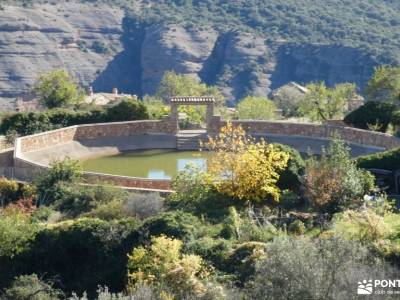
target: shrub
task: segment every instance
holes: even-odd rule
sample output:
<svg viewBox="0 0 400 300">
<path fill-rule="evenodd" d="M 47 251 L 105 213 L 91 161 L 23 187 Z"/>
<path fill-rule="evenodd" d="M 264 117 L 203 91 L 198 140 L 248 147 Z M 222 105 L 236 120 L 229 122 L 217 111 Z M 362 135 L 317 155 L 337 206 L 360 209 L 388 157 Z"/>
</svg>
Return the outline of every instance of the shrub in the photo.
<svg viewBox="0 0 400 300">
<path fill-rule="evenodd" d="M 152 193 L 140 194 L 130 193 L 125 201 L 124 200 L 123 208 L 126 214 L 130 216 L 138 218 L 143 220 L 148 218 L 160 214 L 164 210 L 163 205 L 165 200 L 157 193 Z"/>
<path fill-rule="evenodd" d="M 87 290 L 89 298 L 93 299 L 99 286 L 108 286 L 112 292 L 124 290 L 126 280 L 127 253 L 131 251 L 133 247 L 137 246 L 137 224 L 133 219 L 108 222 L 96 219 L 79 219 L 74 221 L 67 221 L 48 226 L 39 232 L 27 251 L 22 255 L 15 258 L 11 265 L 14 269 L 19 266 L 26 274 L 45 274 L 49 278 L 57 278 L 56 287 L 61 287 L 68 294 L 74 291 L 80 294 Z"/>
<path fill-rule="evenodd" d="M 303 222 L 299 220 L 295 220 L 289 224 L 288 229 L 289 232 L 298 235 L 303 235 L 305 232 L 305 226 Z"/>
<path fill-rule="evenodd" d="M 286 168 L 280 172 L 280 176 L 277 184 L 280 189 L 284 190 L 288 189 L 295 192 L 299 191 L 301 184 L 301 178 L 304 174 L 305 167 L 305 163 L 299 152 L 295 149 L 289 146 L 280 144 L 272 144 L 276 150 L 282 151 L 289 154 L 289 159 Z"/>
<path fill-rule="evenodd" d="M 33 112 L 27 113 L 23 112 L 10 114 L 3 117 L 0 126 L 0 132 L 7 135 L 11 138 L 17 135 L 27 135 L 55 129 L 63 127 L 81 124 L 109 122 L 137 120 L 142 119 L 147 119 L 149 116 L 146 108 L 140 101 L 127 99 L 114 106 L 105 109 L 101 108 L 89 110 L 77 110 L 58 108 L 40 112 Z"/>
<path fill-rule="evenodd" d="M 373 188 L 374 184 L 374 178 L 370 173 L 357 167 L 354 161 L 350 159 L 349 148 L 342 142 L 335 139 L 331 144 L 326 152 L 324 152 L 319 160 L 312 158 L 306 162 L 306 169 L 303 181 L 305 196 L 313 207 L 321 212 L 333 213 L 341 210 L 345 208 L 358 207 L 362 205 L 363 201 L 363 196 Z"/>
<path fill-rule="evenodd" d="M 126 196 L 120 189 L 101 186 L 82 186 L 81 184 L 77 183 L 60 182 L 55 185 L 52 190 L 52 197 L 51 202 L 56 209 L 70 216 L 75 217 L 97 208 L 102 205 L 106 205 L 110 203 L 121 202 Z M 108 205 L 109 209 L 112 206 Z"/>
<path fill-rule="evenodd" d="M 227 260 L 231 252 L 233 243 L 231 241 L 221 238 L 214 238 L 209 236 L 206 236 L 193 240 L 184 245 L 184 251 L 189 253 L 193 253 L 200 256 L 205 260 L 210 263 L 215 267 L 222 271 L 229 272 L 231 266 Z"/>
<path fill-rule="evenodd" d="M 114 106 L 109 107 L 106 112 L 107 116 L 107 120 L 111 122 L 122 121 L 128 121 L 135 120 L 148 119 L 149 117 L 147 110 L 144 104 L 137 100 L 125 99 L 118 104 Z"/>
<path fill-rule="evenodd" d="M 57 183 L 64 182 L 74 182 L 78 181 L 81 177 L 81 169 L 79 161 L 72 160 L 68 158 L 62 161 L 55 161 L 50 164 L 50 168 L 45 171 L 38 176 L 35 181 L 35 185 L 37 189 L 38 196 L 38 200 L 39 204 L 45 204 L 51 203 L 54 196 L 55 189 L 57 188 Z"/>
<path fill-rule="evenodd" d="M 0 257 L 13 257 L 27 250 L 30 244 L 35 238 L 35 237 L 38 232 L 39 228 L 36 224 L 32 223 L 28 215 L 24 214 L 20 211 L 16 209 L 12 208 L 7 208 L 0 211 Z"/>
<path fill-rule="evenodd" d="M 266 254 L 265 250 L 266 244 L 261 242 L 253 242 L 246 242 L 238 245 L 230 254 L 226 262 L 226 267 L 230 273 L 234 273 L 238 278 L 241 284 L 247 281 L 250 277 L 254 275 L 256 262 L 260 259 L 264 258 Z"/>
<path fill-rule="evenodd" d="M 151 236 L 155 236 L 164 235 L 186 241 L 194 240 L 202 235 L 202 231 L 204 227 L 198 218 L 188 213 L 180 211 L 172 211 L 170 212 L 166 212 L 154 217 L 147 219 L 144 223 L 139 229 L 139 233 L 140 232 L 143 238 L 147 238 Z"/>
<path fill-rule="evenodd" d="M 16 133 L 20 135 L 28 135 L 52 129 L 53 127 L 47 115 L 43 113 L 37 112 L 30 112 L 28 113 L 16 113 L 7 115 L 2 118 L 0 128 L 1 133 L 6 134 Z"/>
<path fill-rule="evenodd" d="M 369 278 L 389 278 L 394 275 L 392 269 L 378 260 L 374 259 L 368 249 L 356 243 L 337 239 L 325 239 L 312 241 L 305 238 L 279 238 L 268 244 L 265 250 L 267 256 L 258 262 L 253 280 L 247 286 L 248 297 L 252 299 L 264 299 L 266 294 L 272 299 L 354 299 L 354 286 L 360 279 Z"/>
<path fill-rule="evenodd" d="M 195 295 L 200 295 L 205 293 L 205 288 L 199 277 L 205 274 L 205 267 L 201 256 L 186 254 L 181 254 L 182 241 L 162 236 L 159 237 L 151 237 L 152 246 L 145 248 L 141 247 L 135 248 L 128 257 L 128 275 L 130 287 L 134 289 L 137 285 L 148 284 L 162 287 L 165 286 L 171 288 L 172 292 L 177 295 L 187 292 L 192 293 Z"/>
<path fill-rule="evenodd" d="M 9 180 L 5 178 L 0 178 L 0 196 L 1 206 L 4 207 L 4 204 L 5 205 L 18 199 L 21 195 L 19 186 L 17 182 L 13 180 Z"/>
<path fill-rule="evenodd" d="M 376 242 L 377 241 L 383 239 L 389 235 L 391 231 L 390 227 L 385 222 L 384 218 L 376 214 L 370 210 L 358 212 L 349 210 L 351 211 L 346 211 L 336 217 L 334 222 L 333 229 L 336 235 L 341 237 L 368 243 Z"/>
<path fill-rule="evenodd" d="M 366 169 L 373 169 L 373 168 L 390 170 L 393 171 L 400 169 L 400 148 L 395 149 L 383 152 L 376 153 L 364 156 L 359 157 L 355 160 L 358 167 Z"/>
<path fill-rule="evenodd" d="M 25 275 L 17 277 L 13 283 L 12 286 L 5 290 L 3 299 L 6 300 L 52 300 L 61 299 L 63 295 L 61 291 L 53 288 L 52 285 L 45 282 L 38 278 L 36 274 L 30 275 Z"/>
<path fill-rule="evenodd" d="M 194 169 L 188 169 L 178 174 L 173 181 L 173 188 L 175 192 L 166 199 L 167 208 L 183 210 L 199 216 L 204 215 L 214 220 L 222 220 L 228 213 L 228 207 L 232 204 L 232 200 L 216 191 L 207 179 L 204 173 Z"/>
<path fill-rule="evenodd" d="M 344 120 L 345 123 L 358 128 L 365 129 L 370 129 L 370 126 L 375 125 L 379 126 L 379 131 L 386 132 L 389 125 L 394 119 L 394 112 L 397 110 L 396 105 L 390 103 L 370 101 L 365 104 L 352 112 L 345 117 Z"/>
<path fill-rule="evenodd" d="M 276 110 L 277 108 L 274 102 L 266 98 L 249 96 L 239 101 L 237 105 L 237 110 L 238 118 L 241 119 L 264 120 L 271 120 L 275 119 L 276 115 Z"/>
</svg>

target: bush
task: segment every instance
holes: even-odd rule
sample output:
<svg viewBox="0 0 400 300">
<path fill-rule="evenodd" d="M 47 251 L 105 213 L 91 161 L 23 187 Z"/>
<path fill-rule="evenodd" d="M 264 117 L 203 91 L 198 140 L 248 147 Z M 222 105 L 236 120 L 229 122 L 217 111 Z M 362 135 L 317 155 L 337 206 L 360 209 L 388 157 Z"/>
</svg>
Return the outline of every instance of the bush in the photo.
<svg viewBox="0 0 400 300">
<path fill-rule="evenodd" d="M 371 126 L 378 126 L 380 132 L 386 132 L 389 125 L 394 119 L 394 113 L 397 109 L 396 105 L 390 103 L 370 101 L 365 104 L 352 112 L 345 117 L 344 120 L 345 123 L 358 128 L 365 129 L 370 129 Z"/>
<path fill-rule="evenodd" d="M 75 110 L 59 108 L 40 112 L 31 112 L 27 113 L 23 112 L 10 114 L 2 118 L 0 126 L 0 133 L 9 135 L 10 136 L 19 135 L 23 136 L 64 127 L 81 124 L 98 123 L 108 122 L 127 121 L 145 119 L 149 118 L 146 106 L 136 100 L 127 99 L 116 105 L 106 108 L 100 108 L 87 111 L 83 110 Z"/>
<path fill-rule="evenodd" d="M 128 257 L 128 270 L 129 284 L 133 289 L 137 286 L 143 285 L 145 283 L 160 287 L 169 287 L 174 295 L 185 294 L 202 295 L 206 290 L 203 283 L 200 278 L 210 275 L 205 272 L 205 266 L 201 257 L 196 255 L 184 254 L 181 253 L 182 245 L 182 241 L 163 236 L 151 238 L 152 246 L 144 248 L 144 247 L 135 248 Z"/>
<path fill-rule="evenodd" d="M 111 122 L 122 121 L 128 121 L 135 120 L 148 119 L 149 117 L 146 107 L 143 103 L 137 100 L 126 99 L 116 105 L 109 107 L 106 112 L 107 116 L 107 120 Z"/>
<path fill-rule="evenodd" d="M 274 102 L 266 98 L 249 96 L 239 101 L 237 105 L 237 110 L 238 118 L 241 119 L 264 120 L 271 120 L 275 119 L 276 115 L 276 110 L 277 108 Z"/>
<path fill-rule="evenodd" d="M 280 144 L 273 144 L 276 149 L 285 153 L 289 154 L 289 159 L 286 168 L 280 172 L 280 177 L 277 184 L 280 189 L 284 190 L 288 189 L 292 191 L 298 192 L 301 186 L 301 178 L 304 174 L 305 167 L 305 163 L 299 152 L 295 149 L 289 146 Z"/>
<path fill-rule="evenodd" d="M 125 201 L 124 200 L 123 208 L 127 215 L 143 220 L 156 215 L 160 214 L 164 209 L 163 205 L 165 200 L 157 193 L 153 193 L 139 194 L 130 193 Z"/>
<path fill-rule="evenodd" d="M 214 220 L 222 220 L 228 213 L 228 208 L 232 203 L 234 201 L 218 193 L 207 180 L 203 173 L 193 169 L 181 172 L 173 179 L 173 188 L 175 192 L 166 199 L 166 204 L 169 209 L 177 209 L 189 212 L 199 216 L 204 215 Z"/>
<path fill-rule="evenodd" d="M 400 148 L 395 149 L 383 152 L 376 153 L 364 156 L 359 157 L 355 160 L 358 167 L 366 169 L 373 169 L 373 168 L 389 170 L 394 171 L 400 169 Z"/>
<path fill-rule="evenodd" d="M 25 275 L 17 277 L 13 283 L 12 286 L 5 290 L 3 299 L 6 300 L 54 300 L 59 299 L 63 296 L 61 291 L 55 289 L 49 284 L 45 282 L 38 278 L 36 274 L 30 275 Z"/>
<path fill-rule="evenodd" d="M 13 180 L 9 180 L 5 178 L 0 178 L 0 196 L 1 206 L 3 207 L 9 203 L 14 201 L 18 199 L 21 195 L 20 189 L 18 184 L 17 182 Z"/>
<path fill-rule="evenodd" d="M 391 229 L 385 222 L 384 217 L 375 214 L 372 210 L 358 212 L 356 211 L 346 211 L 341 214 L 337 215 L 334 222 L 333 229 L 336 235 L 341 237 L 362 242 L 369 243 L 375 242 L 385 238 L 391 233 Z"/>
<path fill-rule="evenodd" d="M 34 240 L 39 228 L 36 224 L 32 223 L 28 215 L 24 214 L 20 211 L 16 209 L 11 208 L 7 208 L 0 211 L 0 257 L 13 257 L 25 251 L 29 248 L 30 243 Z"/>
<path fill-rule="evenodd" d="M 180 211 L 173 211 L 169 212 L 166 212 L 154 217 L 147 219 L 144 223 L 139 229 L 140 234 L 143 238 L 147 239 L 151 236 L 155 236 L 164 235 L 186 241 L 194 240 L 202 235 L 202 231 L 204 227 L 198 218 L 188 213 Z"/>
<path fill-rule="evenodd" d="M 45 171 L 38 176 L 35 181 L 35 185 L 37 189 L 38 197 L 38 204 L 48 204 L 54 202 L 54 195 L 55 191 L 58 187 L 57 183 L 63 182 L 67 182 L 69 183 L 78 181 L 81 177 L 81 169 L 79 161 L 72 160 L 68 158 L 62 161 L 55 161 L 50 164 L 50 168 Z"/>
<path fill-rule="evenodd" d="M 324 239 L 312 241 L 305 238 L 290 239 L 286 238 L 279 238 L 268 244 L 265 250 L 266 257 L 257 263 L 254 280 L 248 283 L 248 297 L 252 299 L 265 299 L 265 295 L 273 299 L 354 299 L 355 286 L 359 280 L 366 278 L 390 278 L 394 275 L 391 268 L 378 260 L 374 259 L 368 249 L 356 243 L 337 239 Z"/>
<path fill-rule="evenodd" d="M 108 286 L 112 292 L 124 290 L 126 279 L 127 254 L 137 245 L 137 223 L 133 220 L 123 220 L 108 222 L 95 219 L 80 219 L 73 221 L 67 221 L 49 226 L 39 232 L 27 251 L 14 258 L 7 273 L 12 271 L 16 272 L 44 274 L 49 278 L 57 278 L 56 287 L 61 288 L 68 294 L 74 291 L 80 294 L 87 290 L 89 298 L 93 298 L 99 286 Z"/>
<path fill-rule="evenodd" d="M 363 205 L 363 196 L 371 191 L 374 186 L 374 177 L 368 172 L 357 167 L 354 161 L 350 159 L 349 149 L 342 141 L 334 140 L 329 147 L 327 151 L 323 153 L 320 159 L 310 158 L 306 163 L 306 169 L 303 181 L 304 187 L 304 194 L 306 198 L 315 209 L 321 212 L 332 213 L 348 208 L 357 208 Z"/>
<path fill-rule="evenodd" d="M 305 226 L 303 222 L 299 220 L 295 220 L 289 224 L 288 229 L 289 232 L 298 235 L 303 235 L 305 232 Z"/>
<path fill-rule="evenodd" d="M 37 112 L 31 112 L 27 113 L 16 113 L 7 115 L 1 119 L 0 132 L 3 134 L 9 134 L 16 133 L 20 135 L 28 135 L 53 129 L 53 126 L 50 122 L 49 118 L 45 113 Z"/>
</svg>

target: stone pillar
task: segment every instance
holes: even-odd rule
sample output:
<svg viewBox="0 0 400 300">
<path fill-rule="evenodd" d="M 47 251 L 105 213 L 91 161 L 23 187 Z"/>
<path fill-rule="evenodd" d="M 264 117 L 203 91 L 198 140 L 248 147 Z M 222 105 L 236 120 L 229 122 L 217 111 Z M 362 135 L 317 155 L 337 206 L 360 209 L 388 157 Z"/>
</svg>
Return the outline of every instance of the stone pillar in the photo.
<svg viewBox="0 0 400 300">
<path fill-rule="evenodd" d="M 214 113 L 214 103 L 209 103 L 208 105 L 207 103 L 206 118 L 207 129 L 212 125 Z"/>
<path fill-rule="evenodd" d="M 176 127 L 176 132 L 180 131 L 179 130 L 178 115 L 178 106 L 176 104 L 172 103 L 171 106 L 171 110 L 169 118 L 170 118 L 170 122 L 172 122 L 172 126 Z"/>
</svg>

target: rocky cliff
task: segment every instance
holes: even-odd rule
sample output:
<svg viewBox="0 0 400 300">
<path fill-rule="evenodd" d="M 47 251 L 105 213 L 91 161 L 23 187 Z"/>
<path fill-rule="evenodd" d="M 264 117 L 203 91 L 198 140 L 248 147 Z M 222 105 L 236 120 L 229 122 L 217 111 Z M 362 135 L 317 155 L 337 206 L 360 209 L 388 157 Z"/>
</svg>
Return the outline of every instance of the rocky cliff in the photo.
<svg viewBox="0 0 400 300">
<path fill-rule="evenodd" d="M 150 24 L 145 25 L 129 23 L 122 9 L 101 5 L 67 3 L 52 5 L 36 5 L 32 8 L 5 6 L 0 13 L 0 98 L 12 98 L 28 91 L 39 73 L 56 68 L 66 68 L 76 75 L 83 86 L 93 85 L 96 91 L 108 91 L 117 86 L 121 91 L 141 95 L 154 93 L 157 85 L 164 72 L 170 70 L 197 77 L 208 84 L 218 84 L 231 103 L 247 94 L 268 95 L 271 90 L 290 81 L 302 83 L 324 80 L 330 85 L 345 81 L 354 82 L 363 88 L 376 63 L 364 53 L 354 48 L 324 45 L 300 45 L 288 44 L 283 41 L 266 42 L 267 32 L 264 36 L 238 31 L 219 32 L 209 27 L 184 27 L 180 25 Z"/>
</svg>

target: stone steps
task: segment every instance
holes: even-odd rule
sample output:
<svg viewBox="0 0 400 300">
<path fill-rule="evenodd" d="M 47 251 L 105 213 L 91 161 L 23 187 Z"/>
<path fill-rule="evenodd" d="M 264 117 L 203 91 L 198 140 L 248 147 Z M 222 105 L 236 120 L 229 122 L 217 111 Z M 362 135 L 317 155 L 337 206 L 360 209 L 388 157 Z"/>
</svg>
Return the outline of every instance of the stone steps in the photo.
<svg viewBox="0 0 400 300">
<path fill-rule="evenodd" d="M 205 142 L 209 139 L 208 138 L 207 134 L 202 132 L 201 133 L 197 133 L 193 132 L 195 133 L 178 133 L 177 136 L 177 149 L 180 150 L 198 150 L 200 147 L 200 141 Z"/>
</svg>

